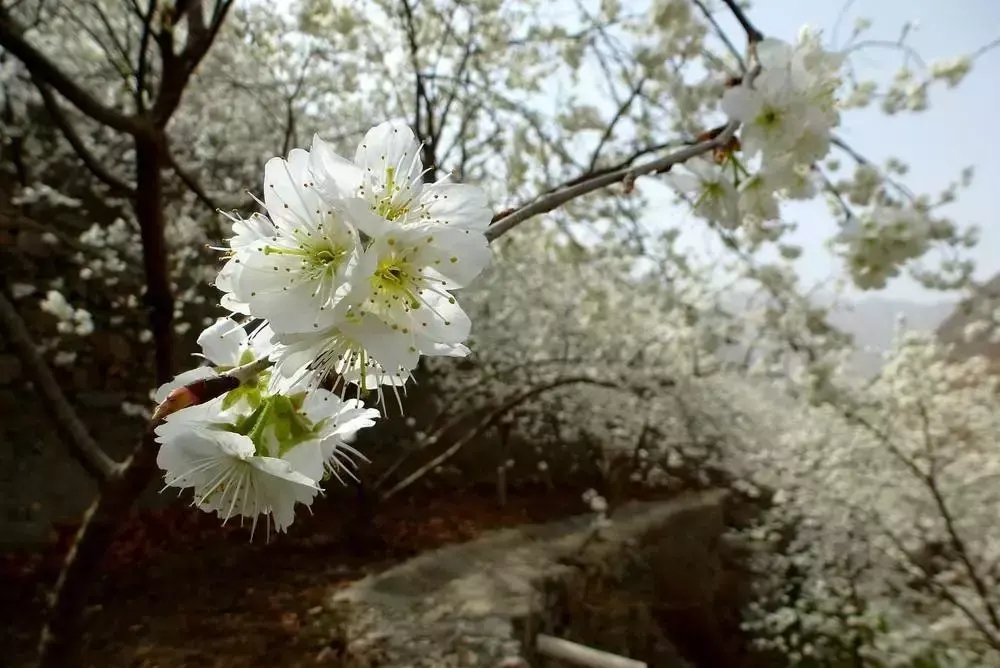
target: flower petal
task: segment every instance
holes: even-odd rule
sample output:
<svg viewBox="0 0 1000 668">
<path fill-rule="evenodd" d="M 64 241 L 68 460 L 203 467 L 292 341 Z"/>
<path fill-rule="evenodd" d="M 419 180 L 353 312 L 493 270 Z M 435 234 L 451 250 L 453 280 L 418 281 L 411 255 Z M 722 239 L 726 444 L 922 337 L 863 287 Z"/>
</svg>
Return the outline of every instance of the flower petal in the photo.
<svg viewBox="0 0 1000 668">
<path fill-rule="evenodd" d="M 208 327 L 199 335 L 197 342 L 202 349 L 204 355 L 214 366 L 229 367 L 239 366 L 242 353 L 248 348 L 249 342 L 247 334 L 244 328 L 229 318 L 219 318 L 216 322 Z"/>
<path fill-rule="evenodd" d="M 157 388 L 153 398 L 155 403 L 162 403 L 172 391 L 193 382 L 218 375 L 216 371 L 210 367 L 206 366 L 202 366 L 182 372 L 166 383 Z"/>
<path fill-rule="evenodd" d="M 466 229 L 484 232 L 490 225 L 492 214 L 485 191 L 478 187 L 466 184 L 440 183 L 424 187 L 419 198 L 420 207 L 415 210 L 421 215 L 417 216 L 411 215 L 415 222 L 425 222 L 444 225 L 459 229 Z"/>
<path fill-rule="evenodd" d="M 329 143 L 321 139 L 318 135 L 314 135 L 310 155 L 310 166 L 317 189 L 321 196 L 330 201 L 357 196 L 358 192 L 364 181 L 364 171 L 359 167 L 338 154 Z"/>
<path fill-rule="evenodd" d="M 290 153 L 287 161 L 277 157 L 270 159 L 265 165 L 264 200 L 268 213 L 276 226 L 288 232 L 305 229 L 314 230 L 320 218 L 322 211 L 326 208 L 315 188 L 313 175 L 309 169 L 309 153 L 301 149 L 294 149 Z"/>
<path fill-rule="evenodd" d="M 399 185 L 409 184 L 419 177 L 423 169 L 420 157 L 420 145 L 409 127 L 401 123 L 385 122 L 368 131 L 356 151 L 354 162 L 365 171 L 368 178 L 374 178 L 384 184 L 387 169 L 394 169 L 394 181 Z"/>
</svg>

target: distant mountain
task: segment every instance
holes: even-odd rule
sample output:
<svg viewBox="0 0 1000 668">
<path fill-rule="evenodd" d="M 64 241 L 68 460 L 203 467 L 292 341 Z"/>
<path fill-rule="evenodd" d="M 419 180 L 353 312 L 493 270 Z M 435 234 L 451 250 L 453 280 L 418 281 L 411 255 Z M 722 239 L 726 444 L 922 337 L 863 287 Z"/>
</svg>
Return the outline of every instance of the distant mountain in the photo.
<svg viewBox="0 0 1000 668">
<path fill-rule="evenodd" d="M 891 348 L 897 320 L 900 315 L 904 317 L 906 329 L 917 331 L 934 331 L 955 309 L 957 302 L 924 303 L 876 297 L 869 297 L 832 311 L 829 320 L 831 324 L 854 336 L 859 349 L 854 361 L 857 371 L 866 376 L 876 374 L 882 366 L 882 354 Z"/>
<path fill-rule="evenodd" d="M 1000 361 L 1000 343 L 988 341 L 990 335 L 986 333 L 970 341 L 965 339 L 965 328 L 974 318 L 973 314 L 992 311 L 1000 305 L 1000 273 L 980 286 L 974 297 L 962 301 L 950 316 L 943 321 L 938 328 L 938 334 L 942 341 L 955 344 L 957 358 L 962 359 L 981 354 L 995 362 Z"/>
<path fill-rule="evenodd" d="M 854 361 L 857 372 L 867 377 L 878 372 L 882 365 L 882 354 L 891 348 L 898 315 L 905 317 L 905 325 L 908 330 L 935 331 L 955 310 L 958 301 L 945 301 L 928 303 L 871 296 L 846 304 L 842 303 L 832 309 L 829 318 L 830 324 L 853 336 L 859 349 Z M 724 297 L 724 306 L 733 313 L 744 311 L 750 302 L 750 295 L 734 291 Z M 830 305 L 834 300 L 828 295 L 817 295 L 812 300 L 819 305 Z"/>
</svg>

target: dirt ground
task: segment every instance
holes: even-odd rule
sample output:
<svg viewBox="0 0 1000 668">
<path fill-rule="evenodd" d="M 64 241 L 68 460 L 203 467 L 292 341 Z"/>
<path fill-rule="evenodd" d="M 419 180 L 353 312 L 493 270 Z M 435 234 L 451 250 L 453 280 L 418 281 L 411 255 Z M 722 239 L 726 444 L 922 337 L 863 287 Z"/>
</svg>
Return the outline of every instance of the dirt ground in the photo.
<svg viewBox="0 0 1000 668">
<path fill-rule="evenodd" d="M 395 499 L 378 511 L 366 540 L 347 530 L 349 506 L 327 499 L 314 505 L 312 515 L 302 514 L 287 535 L 273 536 L 266 545 L 259 534 L 250 544 L 248 528 L 220 527 L 216 518 L 179 504 L 132 518 L 116 540 L 86 614 L 85 655 L 87 666 L 143 668 L 224 668 L 255 665 L 292 667 L 322 665 L 338 652 L 320 604 L 331 590 L 418 553 L 449 543 L 468 540 L 487 530 L 579 514 L 585 510 L 578 490 L 513 489 L 502 509 L 491 491 L 425 492 Z M 55 579 L 56 568 L 74 527 L 62 526 L 47 549 L 0 555 L 0 664 L 18 666 L 31 659 L 41 621 L 43 594 Z"/>
</svg>

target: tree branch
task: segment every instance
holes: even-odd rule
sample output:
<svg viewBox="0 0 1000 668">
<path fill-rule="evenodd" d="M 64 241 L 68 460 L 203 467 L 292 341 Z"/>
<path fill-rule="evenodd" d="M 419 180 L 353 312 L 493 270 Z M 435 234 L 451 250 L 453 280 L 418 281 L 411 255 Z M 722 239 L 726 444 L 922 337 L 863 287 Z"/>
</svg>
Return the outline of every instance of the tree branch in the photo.
<svg viewBox="0 0 1000 668">
<path fill-rule="evenodd" d="M 120 470 L 120 465 L 113 461 L 93 439 L 62 391 L 50 368 L 35 346 L 35 340 L 14 306 L 5 296 L 4 291 L 0 291 L 0 318 L 8 340 L 27 369 L 36 388 L 52 418 L 53 426 L 61 432 L 62 439 L 72 455 L 99 484 L 103 485 Z"/>
<path fill-rule="evenodd" d="M 138 61 L 135 74 L 135 82 L 136 86 L 135 97 L 136 107 L 140 112 L 144 112 L 146 106 L 145 95 L 147 83 L 146 78 L 148 67 L 149 43 L 153 33 L 153 18 L 157 9 L 158 0 L 149 0 L 148 10 L 144 15 L 140 14 L 143 25 L 139 46 Z"/>
<path fill-rule="evenodd" d="M 702 0 L 693 0 L 694 4 L 696 5 L 713 28 L 718 36 L 723 42 L 732 56 L 734 57 L 739 65 L 741 72 L 746 72 L 746 65 L 743 56 L 726 34 Z"/>
<path fill-rule="evenodd" d="M 547 195 L 502 216 L 496 219 L 486 232 L 487 238 L 491 241 L 501 236 L 517 225 L 537 215 L 551 211 L 570 201 L 610 185 L 628 180 L 633 180 L 639 176 L 669 171 L 672 166 L 726 145 L 735 133 L 740 124 L 735 121 L 728 124 L 716 137 L 681 149 L 660 158 L 635 167 L 626 167 L 604 174 L 585 179 L 572 185 L 559 188 Z"/>
<path fill-rule="evenodd" d="M 553 658 L 586 668 L 647 668 L 648 664 L 644 662 L 631 659 L 562 639 L 544 634 L 537 634 L 535 650 L 541 655 Z"/>
<path fill-rule="evenodd" d="M 196 178 L 187 170 L 178 163 L 172 151 L 167 147 L 165 151 L 165 157 L 168 165 L 177 175 L 187 188 L 208 208 L 215 212 L 221 211 L 223 208 L 222 203 L 218 202 L 210 195 L 204 189 Z"/>
<path fill-rule="evenodd" d="M 729 8 L 745 32 L 749 42 L 752 45 L 757 43 L 764 39 L 764 34 L 753 25 L 742 9 L 735 0 L 723 0 L 724 4 Z"/>
<path fill-rule="evenodd" d="M 208 51 L 235 0 L 217 0 L 210 23 L 207 27 L 201 28 L 201 0 L 192 3 L 196 8 L 187 8 L 183 15 L 187 17 L 189 30 L 186 43 L 180 54 L 173 53 L 173 33 L 166 29 L 157 34 L 157 41 L 160 45 L 162 63 L 161 84 L 151 112 L 155 124 L 159 127 L 165 127 L 179 105 L 190 78 Z"/>
<path fill-rule="evenodd" d="M 171 412 L 184 406 L 168 406 L 169 398 L 157 410 L 157 414 L 149 422 L 143 435 L 127 461 L 120 466 L 85 514 L 72 546 L 67 554 L 50 602 L 47 620 L 39 644 L 39 668 L 63 668 L 79 664 L 77 656 L 80 614 L 89 586 L 95 578 L 102 557 L 120 526 L 121 519 L 148 484 L 156 468 L 157 445 L 154 431 Z M 207 402 L 242 384 L 249 382 L 269 363 L 266 357 L 233 369 L 219 377 L 195 382 L 173 392 L 170 397 L 178 397 L 185 389 L 193 395 L 197 403 Z"/>
<path fill-rule="evenodd" d="M 528 399 L 555 388 L 572 384 L 589 384 L 618 389 L 619 385 L 614 383 L 578 376 L 559 379 L 530 389 L 520 393 L 509 399 L 500 406 L 489 413 L 469 432 L 454 443 L 442 453 L 418 469 L 381 495 L 380 500 L 384 501 L 406 488 L 426 474 L 430 470 L 448 460 L 463 447 L 489 429 L 506 414 Z"/>
<path fill-rule="evenodd" d="M 599 140 L 598 144 L 592 153 L 588 171 L 593 172 L 600 157 L 600 154 L 604 147 L 613 135 L 615 127 L 624 117 L 634 101 L 641 93 L 642 88 L 646 82 L 646 78 L 642 77 L 632 89 L 629 96 L 621 104 Z"/>
<path fill-rule="evenodd" d="M 922 432 L 930 463 L 929 473 L 921 477 L 931 495 L 944 523 L 952 547 L 957 554 L 965 569 L 993 627 L 1000 632 L 1000 616 L 990 597 L 989 589 L 973 563 L 968 547 L 959 533 L 950 509 L 940 490 L 935 473 L 932 439 L 930 432 L 930 418 L 922 402 L 918 407 L 921 418 Z"/>
<path fill-rule="evenodd" d="M 79 664 L 78 647 L 80 612 L 91 584 L 96 577 L 103 555 L 120 527 L 120 520 L 145 488 L 156 468 L 156 456 L 155 429 L 159 422 L 150 422 L 141 440 L 116 476 L 103 489 L 85 514 L 72 545 L 65 558 L 63 566 L 51 596 L 47 619 L 39 643 L 39 668 L 62 668 Z"/>
<path fill-rule="evenodd" d="M 422 141 L 421 158 L 425 169 L 429 170 L 424 177 L 424 182 L 432 182 L 436 180 L 437 158 L 436 133 L 434 127 L 433 104 L 425 85 L 419 62 L 419 45 L 417 37 L 415 21 L 412 9 L 408 0 L 401 0 L 411 62 L 415 78 L 415 94 L 414 129 L 418 139 Z M 421 124 L 422 112 L 421 105 L 423 105 L 425 123 Z"/>
<path fill-rule="evenodd" d="M 33 76 L 33 81 L 43 101 L 45 107 L 49 115 L 79 158 L 94 176 L 118 194 L 133 196 L 136 189 L 124 180 L 116 176 L 106 169 L 87 147 L 84 142 L 59 104 L 49 86 Z"/>
<path fill-rule="evenodd" d="M 50 85 L 83 113 L 98 122 L 120 131 L 134 134 L 142 128 L 138 119 L 123 114 L 102 104 L 89 93 L 80 87 L 65 73 L 46 56 L 25 40 L 23 36 L 25 30 L 4 8 L 0 6 L 0 45 L 20 60 L 36 79 Z"/>
</svg>

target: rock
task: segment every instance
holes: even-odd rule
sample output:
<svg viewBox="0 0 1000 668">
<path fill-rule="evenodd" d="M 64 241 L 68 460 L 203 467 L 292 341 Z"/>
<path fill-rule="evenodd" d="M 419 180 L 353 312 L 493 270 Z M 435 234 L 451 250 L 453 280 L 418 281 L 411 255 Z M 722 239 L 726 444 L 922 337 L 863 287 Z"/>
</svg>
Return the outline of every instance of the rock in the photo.
<svg viewBox="0 0 1000 668">
<path fill-rule="evenodd" d="M 677 604 L 685 609 L 710 607 L 717 586 L 718 554 L 713 554 L 724 528 L 721 509 L 724 492 L 712 491 L 660 502 L 628 504 L 614 512 L 611 524 L 594 537 L 591 516 L 494 532 L 477 540 L 427 553 L 333 594 L 328 606 L 339 621 L 334 633 L 346 641 L 344 666 L 356 667 L 374 665 L 384 668 L 457 668 L 509 665 L 517 658 L 537 668 L 548 665 L 531 651 L 535 633 L 542 631 L 586 644 L 589 638 L 571 638 L 574 628 L 560 628 L 560 619 L 567 618 L 565 589 L 596 572 L 615 571 L 619 564 L 646 563 L 642 581 L 630 582 L 636 591 L 628 593 L 628 608 L 652 607 L 659 596 L 677 597 Z M 659 631 L 652 614 L 646 614 L 649 628 L 637 628 L 633 616 L 621 619 L 630 638 L 641 633 L 658 668 L 687 666 L 667 638 L 654 638 Z M 616 647 L 604 646 L 605 651 L 616 652 Z"/>
</svg>

